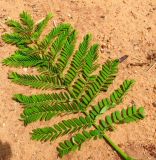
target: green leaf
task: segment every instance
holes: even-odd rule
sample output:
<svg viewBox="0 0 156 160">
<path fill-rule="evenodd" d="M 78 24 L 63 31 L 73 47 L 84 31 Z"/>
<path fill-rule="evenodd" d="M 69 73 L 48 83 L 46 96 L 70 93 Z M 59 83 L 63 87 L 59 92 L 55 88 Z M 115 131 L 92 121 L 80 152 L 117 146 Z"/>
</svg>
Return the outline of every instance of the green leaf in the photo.
<svg viewBox="0 0 156 160">
<path fill-rule="evenodd" d="M 31 75 L 27 75 L 26 73 L 26 75 L 15 73 L 17 72 L 12 72 L 9 76 L 9 80 L 10 78 L 13 82 L 21 85 L 30 86 L 33 88 L 44 89 L 57 89 L 64 88 L 64 86 L 60 83 L 62 83 L 61 80 L 58 79 L 60 78 L 47 76 L 41 75 L 35 75 L 37 76 Z"/>
<path fill-rule="evenodd" d="M 67 134 L 73 133 L 80 130 L 80 129 L 84 129 L 90 125 L 90 122 L 87 122 L 86 118 L 85 118 L 81 116 L 79 118 L 75 118 L 67 120 L 63 120 L 63 121 L 58 123 L 51 127 L 39 128 L 36 129 L 31 133 L 33 141 L 34 140 L 41 141 L 45 141 L 49 140 L 52 141 L 61 136 L 63 136 Z M 86 134 L 89 132 L 82 132 L 89 137 L 90 136 Z M 79 137 L 83 138 L 82 136 Z"/>
<path fill-rule="evenodd" d="M 76 70 L 80 70 L 82 67 L 82 61 L 85 56 L 87 53 L 90 41 L 91 41 L 91 35 L 87 34 L 84 38 L 82 43 L 79 45 L 79 49 L 78 50 L 75 54 L 71 62 L 70 67 L 67 72 L 65 76 L 65 83 L 69 85 L 77 75 L 79 73 L 74 72 L 73 69 Z"/>
<path fill-rule="evenodd" d="M 24 11 L 20 14 L 20 19 L 24 26 L 25 25 L 27 28 L 28 29 L 31 31 L 32 31 L 34 26 L 34 22 L 30 14 Z"/>
<path fill-rule="evenodd" d="M 21 35 L 17 33 L 13 33 L 9 34 L 5 33 L 7 34 L 3 34 L 2 37 L 3 41 L 6 41 L 4 42 L 14 45 L 18 45 L 16 46 L 28 44 L 31 42 L 30 37 L 26 36 L 28 35 L 22 36 Z"/>
<path fill-rule="evenodd" d="M 142 107 L 138 107 L 140 108 L 136 109 L 136 106 L 131 106 L 133 107 L 128 107 L 127 109 L 123 109 L 120 111 L 116 111 L 111 114 L 111 116 L 107 115 L 105 119 L 106 120 L 100 120 L 100 125 L 98 127 L 102 129 L 100 130 L 107 130 L 112 129 L 113 122 L 115 124 L 129 123 L 135 121 L 137 121 L 143 119 L 145 117 L 144 114 L 144 108 Z"/>
<path fill-rule="evenodd" d="M 35 95 L 27 96 L 20 94 L 18 94 L 14 95 L 14 99 L 18 102 L 22 104 L 26 107 L 45 106 L 43 107 L 51 105 L 58 103 L 56 104 L 60 103 L 58 104 L 69 102 L 70 95 L 69 94 L 64 92 L 65 93 L 61 92 L 63 93 L 59 93 L 43 94 Z"/>
<path fill-rule="evenodd" d="M 85 130 L 81 133 L 79 133 L 74 136 L 69 140 L 71 141 L 65 140 L 62 144 L 62 141 L 59 145 L 59 147 L 57 147 L 58 153 L 59 151 L 59 156 L 62 157 L 71 152 L 76 150 L 80 148 L 82 144 L 88 140 L 91 140 L 89 139 L 94 138 L 100 135 L 100 132 L 97 130 L 92 130 L 88 132 L 88 131 Z"/>
<path fill-rule="evenodd" d="M 14 31 L 15 32 L 23 34 L 27 33 L 27 29 L 22 26 L 18 21 L 14 20 L 8 20 L 6 24 L 10 27 L 12 27 Z"/>
<path fill-rule="evenodd" d="M 35 31 L 34 31 L 33 35 L 32 35 L 34 40 L 37 40 L 40 36 L 44 29 L 47 25 L 48 23 L 51 19 L 53 17 L 51 13 L 50 13 L 44 18 L 46 19 L 44 19 L 38 23 L 35 27 Z"/>
<path fill-rule="evenodd" d="M 66 41 L 64 46 L 60 54 L 60 56 L 58 60 L 57 64 L 60 69 L 60 72 L 64 73 L 63 72 L 66 67 L 68 63 L 68 61 L 72 54 L 74 50 L 76 40 L 76 36 L 77 34 L 75 30 L 74 30 L 67 39 L 67 41 Z"/>
<path fill-rule="evenodd" d="M 97 114 L 92 118 L 95 119 L 96 119 L 96 117 L 101 115 L 102 114 L 103 114 L 108 110 L 115 107 L 117 105 L 121 103 L 123 99 L 126 95 L 127 93 L 134 84 L 134 80 L 125 80 L 121 86 L 120 84 L 120 87 L 113 92 L 110 96 L 110 98 L 106 98 L 102 100 L 99 102 L 98 103 L 98 104 L 94 106 L 90 112 L 90 114 L 94 114 L 93 113 L 96 109 Z"/>
<path fill-rule="evenodd" d="M 86 78 L 89 78 L 92 73 L 97 69 L 97 65 L 95 64 L 95 60 L 96 61 L 98 57 L 97 53 L 99 46 L 98 44 L 94 44 L 90 49 L 87 54 L 84 60 L 85 62 L 85 63 L 83 67 L 83 73 Z"/>
<path fill-rule="evenodd" d="M 109 60 L 101 66 L 101 70 L 97 62 L 98 55 L 97 53 L 99 46 L 98 44 L 94 44 L 90 47 L 91 37 L 88 33 L 78 47 L 77 51 L 75 51 L 76 46 L 77 33 L 70 24 L 60 24 L 53 28 L 51 30 L 46 36 L 42 35 L 46 26 L 53 16 L 49 13 L 46 17 L 36 24 L 30 14 L 24 11 L 20 15 L 20 21 L 14 20 L 8 20 L 7 25 L 12 28 L 13 32 L 2 35 L 2 39 L 6 42 L 16 46 L 17 49 L 13 55 L 3 60 L 3 64 L 6 65 L 16 67 L 26 67 L 35 68 L 37 69 L 29 72 L 37 74 L 19 74 L 15 72 L 9 73 L 9 78 L 14 82 L 18 84 L 32 87 L 38 89 L 49 89 L 53 90 L 50 94 L 49 91 L 36 95 L 27 96 L 22 94 L 16 94 L 13 99 L 20 103 L 24 106 L 21 118 L 25 125 L 38 121 L 47 121 L 56 116 L 60 116 L 61 119 L 65 114 L 67 119 L 69 114 L 73 114 L 73 118 L 60 121 L 49 127 L 39 128 L 33 130 L 31 134 L 32 135 L 32 139 L 40 141 L 53 141 L 62 136 L 67 135 L 72 138 L 61 143 L 57 149 L 61 157 L 71 152 L 80 149 L 83 143 L 90 139 L 105 138 L 123 158 L 130 159 L 122 150 L 115 145 L 113 143 L 104 133 L 109 130 L 113 131 L 115 125 L 137 121 L 143 119 L 145 115 L 143 106 L 137 109 L 134 105 L 120 111 L 116 110 L 109 115 L 106 115 L 104 120 L 100 120 L 98 125 L 96 122 L 97 118 L 103 114 L 108 110 L 114 107 L 122 102 L 124 97 L 127 93 L 134 83 L 134 80 L 125 80 L 119 88 L 112 92 L 108 98 L 105 97 L 99 101 L 95 98 L 102 92 L 106 92 L 111 84 L 112 84 L 118 72 L 118 67 L 122 59 Z M 75 118 L 76 114 L 78 114 L 79 118 Z M 91 127 L 96 129 L 93 130 L 89 130 Z M 91 110 L 87 109 L 91 106 Z M 98 103 L 94 106 L 93 106 L 96 102 Z"/>
<path fill-rule="evenodd" d="M 43 57 L 45 56 L 41 57 L 41 56 L 36 54 L 37 55 L 26 55 L 24 51 L 21 51 L 19 50 L 15 52 L 16 53 L 7 58 L 3 60 L 3 64 L 10 66 L 17 67 L 33 67 L 38 66 L 42 65 L 41 66 L 48 61 L 47 57 Z"/>
</svg>

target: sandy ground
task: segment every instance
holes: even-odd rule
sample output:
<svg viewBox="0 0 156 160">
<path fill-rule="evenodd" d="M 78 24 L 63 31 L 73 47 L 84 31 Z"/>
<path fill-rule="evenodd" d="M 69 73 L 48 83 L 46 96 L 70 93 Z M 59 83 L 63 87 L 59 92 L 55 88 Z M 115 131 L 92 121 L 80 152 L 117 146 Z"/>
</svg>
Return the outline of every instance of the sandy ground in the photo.
<svg viewBox="0 0 156 160">
<path fill-rule="evenodd" d="M 110 90 L 117 87 L 125 78 L 134 79 L 137 81 L 132 90 L 124 100 L 122 107 L 129 105 L 135 102 L 136 104 L 145 106 L 147 117 L 142 121 L 128 125 L 118 126 L 116 131 L 112 133 L 108 133 L 118 145 L 130 155 L 135 157 L 139 160 L 156 160 L 156 104 L 153 103 L 156 102 L 156 65 L 154 66 L 156 62 L 156 0 L 0 0 L 0 35 L 9 30 L 4 23 L 8 17 L 14 18 L 18 18 L 19 13 L 24 10 L 29 11 L 37 21 L 44 17 L 49 11 L 55 14 L 54 20 L 56 24 L 64 21 L 69 22 L 79 31 L 79 42 L 85 34 L 89 32 L 94 35 L 94 42 L 99 42 L 102 46 L 100 53 L 99 62 L 102 63 L 109 57 L 113 58 L 122 56 L 126 54 L 129 55 L 128 60 L 121 65 L 118 76 Z M 19 86 L 10 82 L 7 78 L 8 73 L 17 69 L 15 69 L 0 65 L 0 150 L 0 160 L 58 160 L 56 149 L 55 149 L 59 141 L 54 142 L 53 144 L 37 142 L 30 140 L 29 132 L 34 128 L 40 125 L 44 126 L 53 124 L 53 120 L 47 123 L 40 122 L 32 124 L 26 127 L 18 120 L 22 109 L 20 105 L 11 99 L 14 93 L 20 93 L 31 94 L 36 92 L 35 90 L 31 90 L 27 87 Z M 120 160 L 117 154 L 102 140 L 98 140 L 96 141 L 89 141 L 82 146 L 81 150 L 64 157 L 63 160 Z M 16 48 L 3 43 L 0 39 L 0 60 L 9 56 Z M 102 93 L 97 100 L 103 97 Z M 52 20 L 50 27 L 54 26 Z M 24 69 L 22 73 L 27 72 Z"/>
</svg>

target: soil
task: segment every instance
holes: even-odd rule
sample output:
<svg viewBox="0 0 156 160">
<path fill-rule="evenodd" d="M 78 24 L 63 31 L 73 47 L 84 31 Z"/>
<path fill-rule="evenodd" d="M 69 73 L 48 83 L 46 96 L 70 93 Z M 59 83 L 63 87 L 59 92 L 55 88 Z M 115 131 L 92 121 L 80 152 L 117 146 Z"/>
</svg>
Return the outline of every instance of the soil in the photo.
<svg viewBox="0 0 156 160">
<path fill-rule="evenodd" d="M 137 105 L 145 106 L 147 117 L 143 120 L 136 123 L 126 124 L 118 126 L 114 132 L 108 133 L 113 140 L 125 151 L 130 155 L 139 160 L 156 160 L 156 75 L 156 0 L 71 0 L 0 0 L 0 35 L 10 31 L 9 29 L 5 24 L 6 19 L 11 18 L 18 19 L 19 14 L 24 10 L 29 11 L 38 22 L 41 19 L 49 12 L 51 12 L 55 15 L 48 29 L 58 23 L 67 22 L 71 23 L 79 32 L 78 41 L 81 41 L 83 36 L 88 32 L 94 35 L 93 42 L 98 42 L 101 46 L 99 54 L 99 63 L 101 64 L 106 61 L 107 58 L 119 58 L 124 55 L 128 55 L 128 58 L 120 66 L 120 70 L 118 76 L 113 85 L 109 90 L 109 93 L 126 79 L 136 79 L 136 84 L 124 99 L 124 103 L 117 108 L 119 109 L 135 103 Z M 7 78 L 9 73 L 12 71 L 18 71 L 20 70 L 3 66 L 0 62 L 0 148 L 0 160 L 58 160 L 56 147 L 60 139 L 51 144 L 47 143 L 42 143 L 30 140 L 29 132 L 33 129 L 40 126 L 52 125 L 55 120 L 47 123 L 43 122 L 34 123 L 26 127 L 23 124 L 19 119 L 23 109 L 19 104 L 12 100 L 13 93 L 22 93 L 30 95 L 37 92 L 36 90 L 14 84 Z M 102 140 L 98 140 L 94 141 L 89 141 L 82 146 L 81 150 L 70 154 L 64 157 L 63 160 L 120 160 L 120 157 Z M 15 51 L 15 47 L 6 44 L 0 40 L 0 58 L 1 60 L 7 57 Z M 25 69 L 20 69 L 21 72 L 25 73 L 29 73 L 29 70 Z M 105 95 L 101 94 L 96 101 L 100 99 Z M 56 120 L 59 121 L 60 117 Z"/>
</svg>

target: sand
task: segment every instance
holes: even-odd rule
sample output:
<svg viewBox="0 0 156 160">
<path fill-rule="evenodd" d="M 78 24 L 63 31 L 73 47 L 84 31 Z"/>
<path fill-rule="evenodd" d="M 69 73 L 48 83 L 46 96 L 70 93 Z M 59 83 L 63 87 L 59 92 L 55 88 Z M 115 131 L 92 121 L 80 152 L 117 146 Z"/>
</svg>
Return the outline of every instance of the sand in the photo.
<svg viewBox="0 0 156 160">
<path fill-rule="evenodd" d="M 145 106 L 147 117 L 142 121 L 135 123 L 121 125 L 113 132 L 108 134 L 120 147 L 130 155 L 139 160 L 156 160 L 156 75 L 156 45 L 156 0 L 19 0 L 0 0 L 0 35 L 9 32 L 9 28 L 5 25 L 5 20 L 9 18 L 18 19 L 18 15 L 24 10 L 29 11 L 37 21 L 43 18 L 47 13 L 51 12 L 55 15 L 53 19 L 50 23 L 48 29 L 62 22 L 70 22 L 79 32 L 78 41 L 80 42 L 85 34 L 89 32 L 94 35 L 93 41 L 99 43 L 102 47 L 99 53 L 99 63 L 102 64 L 108 57 L 113 58 L 118 58 L 126 54 L 129 56 L 127 60 L 120 65 L 120 70 L 117 78 L 112 86 L 109 90 L 109 93 L 126 79 L 135 79 L 136 83 L 132 90 L 126 96 L 122 105 L 118 106 L 118 109 L 125 107 L 134 103 L 139 106 Z M 42 143 L 30 140 L 29 132 L 33 129 L 40 126 L 48 126 L 61 119 L 52 120 L 46 123 L 42 122 L 33 123 L 25 128 L 23 124 L 19 119 L 20 115 L 22 112 L 22 107 L 12 99 L 13 94 L 20 93 L 31 95 L 33 93 L 39 92 L 28 87 L 20 86 L 12 83 L 7 77 L 11 71 L 19 71 L 25 73 L 29 73 L 29 70 L 17 69 L 7 67 L 0 64 L 0 150 L 0 160 L 58 160 L 56 147 L 61 138 L 51 144 L 47 143 Z M 70 154 L 64 157 L 63 160 L 120 160 L 120 157 L 102 140 L 91 141 L 86 142 L 82 147 L 81 150 Z M 15 47 L 6 44 L 0 40 L 0 60 L 1 60 L 7 57 L 15 51 Z M 96 101 L 102 98 L 105 95 L 101 94 Z"/>
</svg>

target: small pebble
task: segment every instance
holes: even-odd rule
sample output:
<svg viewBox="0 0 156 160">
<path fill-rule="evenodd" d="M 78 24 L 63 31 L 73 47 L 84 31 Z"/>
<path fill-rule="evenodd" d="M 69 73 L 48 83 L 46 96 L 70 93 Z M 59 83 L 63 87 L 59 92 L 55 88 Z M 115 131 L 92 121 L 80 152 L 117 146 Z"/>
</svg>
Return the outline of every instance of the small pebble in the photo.
<svg viewBox="0 0 156 160">
<path fill-rule="evenodd" d="M 140 47 L 136 46 L 135 45 L 134 50 L 139 50 L 139 48 Z"/>
<path fill-rule="evenodd" d="M 72 18 L 71 14 L 68 14 L 68 17 L 71 18 Z"/>
<path fill-rule="evenodd" d="M 27 72 L 28 69 L 27 68 L 23 68 L 23 71 L 26 72 Z"/>
<path fill-rule="evenodd" d="M 103 43 L 101 46 L 102 50 L 103 49 L 107 47 L 106 43 Z"/>
<path fill-rule="evenodd" d="M 148 27 L 147 30 L 150 31 L 151 29 L 151 27 Z"/>
<path fill-rule="evenodd" d="M 101 50 L 100 48 L 101 53 L 104 53 L 105 48 L 107 47 L 105 43 L 101 45 Z"/>
<path fill-rule="evenodd" d="M 99 17 L 104 19 L 105 17 L 106 16 L 101 15 L 103 16 L 101 16 Z"/>
<path fill-rule="evenodd" d="M 9 111 L 15 111 L 15 109 L 13 108 L 9 108 Z"/>
</svg>

